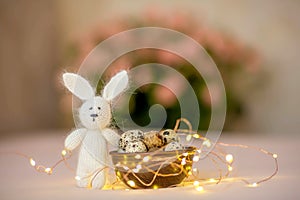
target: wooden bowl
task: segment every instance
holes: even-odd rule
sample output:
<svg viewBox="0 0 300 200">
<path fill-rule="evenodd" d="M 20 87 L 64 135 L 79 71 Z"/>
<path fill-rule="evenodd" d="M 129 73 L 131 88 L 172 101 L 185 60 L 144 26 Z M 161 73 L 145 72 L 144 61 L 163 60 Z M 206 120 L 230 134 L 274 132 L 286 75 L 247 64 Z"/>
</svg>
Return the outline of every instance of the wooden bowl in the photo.
<svg viewBox="0 0 300 200">
<path fill-rule="evenodd" d="M 155 188 L 153 189 L 171 187 L 181 183 L 183 179 L 187 177 L 189 173 L 192 169 L 193 159 L 195 148 L 193 147 L 186 147 L 184 150 L 172 151 L 167 152 L 161 151 L 142 153 L 119 153 L 115 151 L 110 152 L 115 169 L 116 174 L 120 179 L 124 183 L 131 188 L 136 189 L 140 189 Z"/>
</svg>

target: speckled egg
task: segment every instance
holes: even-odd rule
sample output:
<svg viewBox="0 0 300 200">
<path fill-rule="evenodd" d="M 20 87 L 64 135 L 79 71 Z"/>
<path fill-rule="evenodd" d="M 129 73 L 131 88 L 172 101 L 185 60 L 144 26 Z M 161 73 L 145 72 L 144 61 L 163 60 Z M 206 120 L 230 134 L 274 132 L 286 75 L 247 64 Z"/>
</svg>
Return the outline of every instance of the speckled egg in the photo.
<svg viewBox="0 0 300 200">
<path fill-rule="evenodd" d="M 124 132 L 121 136 L 119 142 L 119 149 L 121 149 L 125 151 L 126 148 L 128 144 L 129 144 L 134 141 L 139 141 L 144 139 L 144 133 L 142 131 L 138 130 L 131 130 Z"/>
<path fill-rule="evenodd" d="M 139 153 L 143 152 L 147 152 L 148 150 L 145 144 L 140 140 L 139 141 L 137 140 L 133 141 L 132 141 L 126 145 L 125 150 L 126 153 L 135 153 L 139 152 Z"/>
<path fill-rule="evenodd" d="M 159 132 L 159 135 L 162 140 L 164 144 L 164 145 L 168 144 L 172 142 L 179 142 L 179 137 L 178 135 L 174 130 L 170 129 L 165 129 L 167 130 L 163 130 Z"/>
<path fill-rule="evenodd" d="M 170 151 L 181 150 L 185 148 L 178 142 L 172 142 L 168 144 L 167 144 L 165 148 L 164 147 L 164 151 Z"/>
<path fill-rule="evenodd" d="M 158 133 L 160 132 L 156 131 L 149 131 L 144 133 L 144 137 L 143 141 L 146 145 L 149 151 L 154 150 L 163 146 L 164 144 Z"/>
</svg>

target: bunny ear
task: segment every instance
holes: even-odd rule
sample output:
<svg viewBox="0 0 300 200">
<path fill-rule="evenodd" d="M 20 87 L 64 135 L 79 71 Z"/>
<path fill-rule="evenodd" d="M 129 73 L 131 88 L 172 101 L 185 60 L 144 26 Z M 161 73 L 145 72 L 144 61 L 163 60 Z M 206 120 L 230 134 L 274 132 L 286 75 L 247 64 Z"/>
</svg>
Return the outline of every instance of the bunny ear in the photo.
<svg viewBox="0 0 300 200">
<path fill-rule="evenodd" d="M 80 99 L 82 100 L 86 100 L 91 98 L 94 97 L 94 91 L 92 87 L 90 85 L 87 80 L 77 74 L 71 73 L 64 73 L 63 76 L 64 85 L 65 85 L 67 89 Z"/>
<path fill-rule="evenodd" d="M 111 79 L 108 83 L 104 88 L 103 93 L 103 98 L 104 98 L 109 101 L 110 101 L 113 99 L 126 89 L 126 88 L 128 84 L 128 75 L 126 71 L 124 70 L 122 70 L 122 71 L 118 73 L 113 77 Z"/>
</svg>

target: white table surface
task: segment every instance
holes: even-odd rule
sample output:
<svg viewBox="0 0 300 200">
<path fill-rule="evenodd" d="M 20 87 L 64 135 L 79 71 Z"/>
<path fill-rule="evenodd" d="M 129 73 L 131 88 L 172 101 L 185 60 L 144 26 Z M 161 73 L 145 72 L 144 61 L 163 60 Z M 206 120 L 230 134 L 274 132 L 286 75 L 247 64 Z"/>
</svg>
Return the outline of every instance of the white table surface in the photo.
<svg viewBox="0 0 300 200">
<path fill-rule="evenodd" d="M 235 134 L 227 135 L 223 134 L 219 141 L 231 143 L 238 143 L 263 147 L 273 152 L 278 154 L 279 168 L 279 173 L 275 178 L 263 184 L 256 188 L 250 188 L 239 182 L 222 183 L 218 185 L 206 186 L 204 192 L 198 192 L 194 188 L 186 187 L 182 187 L 154 190 L 132 190 L 128 191 L 120 190 L 89 190 L 76 187 L 74 178 L 75 174 L 63 165 L 59 166 L 51 176 L 35 172 L 26 159 L 21 158 L 13 155 L 0 154 L 0 200 L 19 199 L 41 199 L 45 200 L 73 199 L 120 199 L 124 200 L 128 199 L 132 200 L 151 199 L 203 199 L 207 200 L 214 199 L 277 199 L 284 199 L 289 200 L 300 199 L 300 149 L 299 136 L 295 136 L 278 135 L 275 137 L 271 135 L 260 136 L 259 134 L 250 136 L 239 134 Z M 25 132 L 23 138 L 5 139 L 0 140 L 0 152 L 9 151 L 19 151 L 33 156 L 37 162 L 47 165 L 51 165 L 60 158 L 60 152 L 63 146 L 63 141 L 68 132 L 54 133 L 49 132 L 49 134 L 37 134 L 33 136 Z M 241 151 L 235 150 L 233 153 L 240 165 L 234 166 L 232 177 L 242 176 L 242 172 L 248 174 L 254 178 L 270 174 L 273 168 L 273 164 L 272 159 L 251 152 L 244 157 Z M 69 161 L 72 166 L 76 167 L 76 156 L 73 156 Z M 250 165 L 243 166 L 243 163 L 250 163 Z M 254 168 L 252 163 L 256 163 Z"/>
</svg>

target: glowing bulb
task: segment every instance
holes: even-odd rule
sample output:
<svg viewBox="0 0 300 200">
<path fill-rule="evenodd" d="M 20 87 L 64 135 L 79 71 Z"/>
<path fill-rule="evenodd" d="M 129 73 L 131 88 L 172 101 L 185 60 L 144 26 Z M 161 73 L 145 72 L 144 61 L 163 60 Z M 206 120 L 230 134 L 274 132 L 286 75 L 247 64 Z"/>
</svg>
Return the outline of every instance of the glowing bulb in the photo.
<svg viewBox="0 0 300 200">
<path fill-rule="evenodd" d="M 200 182 L 198 181 L 194 181 L 193 185 L 196 187 L 200 185 Z"/>
<path fill-rule="evenodd" d="M 228 171 L 232 171 L 233 170 L 232 166 L 228 166 Z"/>
<path fill-rule="evenodd" d="M 201 192 L 205 189 L 201 186 L 197 186 L 196 189 L 197 191 Z"/>
<path fill-rule="evenodd" d="M 143 162 L 147 162 L 152 158 L 149 156 L 147 156 L 143 158 Z"/>
<path fill-rule="evenodd" d="M 203 140 L 203 145 L 204 145 L 209 148 L 210 146 L 211 148 L 211 143 L 207 138 L 204 142 Z"/>
<path fill-rule="evenodd" d="M 182 154 L 182 155 L 186 157 L 187 155 L 188 157 L 188 153 L 187 152 Z"/>
<path fill-rule="evenodd" d="M 186 141 L 189 141 L 187 142 L 191 141 L 192 137 L 193 136 L 189 134 L 189 135 L 186 136 Z"/>
<path fill-rule="evenodd" d="M 117 175 L 120 179 L 122 176 L 122 175 L 120 171 L 117 171 Z M 75 178 L 76 180 L 76 177 Z"/>
<path fill-rule="evenodd" d="M 136 169 L 131 170 L 135 173 L 138 173 L 140 169 L 135 168 Z"/>
<path fill-rule="evenodd" d="M 32 167 L 33 165 L 33 168 L 36 164 L 36 162 L 31 158 L 30 157 L 30 163 Z"/>
<path fill-rule="evenodd" d="M 136 185 L 134 181 L 130 180 L 126 182 L 128 183 L 127 184 L 132 187 L 136 187 L 134 186 Z"/>
<path fill-rule="evenodd" d="M 208 182 L 214 183 L 212 182 L 216 182 L 216 180 L 214 178 L 212 178 L 208 180 L 210 181 Z"/>
<path fill-rule="evenodd" d="M 141 159 L 141 155 L 139 154 L 138 153 L 135 157 L 135 159 Z"/>
<path fill-rule="evenodd" d="M 271 155 L 274 157 L 272 158 L 276 158 L 275 159 L 279 156 L 276 154 Z"/>
<path fill-rule="evenodd" d="M 153 189 L 158 189 L 158 187 L 159 186 L 155 185 L 154 184 Z"/>
<path fill-rule="evenodd" d="M 197 168 L 193 168 L 193 171 L 196 172 L 197 172 Z"/>
<path fill-rule="evenodd" d="M 141 169 L 142 167 L 139 163 L 136 167 L 137 169 Z"/>
<path fill-rule="evenodd" d="M 192 172 L 190 171 L 189 170 L 188 175 L 192 175 Z"/>
<path fill-rule="evenodd" d="M 198 156 L 194 156 L 193 159 L 194 162 L 198 162 L 200 159 L 200 157 Z"/>
<path fill-rule="evenodd" d="M 66 156 L 67 152 L 66 150 L 62 150 L 61 154 L 63 155 L 61 156 Z"/>
<path fill-rule="evenodd" d="M 253 183 L 248 185 L 250 187 L 257 187 L 259 185 L 257 183 Z"/>
<path fill-rule="evenodd" d="M 126 170 L 128 170 L 130 169 L 126 166 L 124 166 L 122 167 Z"/>
<path fill-rule="evenodd" d="M 233 155 L 231 154 L 227 154 L 225 158 L 228 163 L 232 163 L 233 161 Z"/>
<path fill-rule="evenodd" d="M 80 180 L 82 179 L 78 176 L 75 176 L 75 180 L 79 181 Z"/>
<path fill-rule="evenodd" d="M 51 174 L 52 173 L 52 169 L 51 168 L 47 168 L 44 170 L 47 174 Z"/>
<path fill-rule="evenodd" d="M 181 165 L 185 165 L 186 163 L 186 158 L 183 158 L 181 162 Z"/>
<path fill-rule="evenodd" d="M 200 138 L 199 134 L 193 134 L 193 137 L 198 139 L 199 138 Z"/>
</svg>

